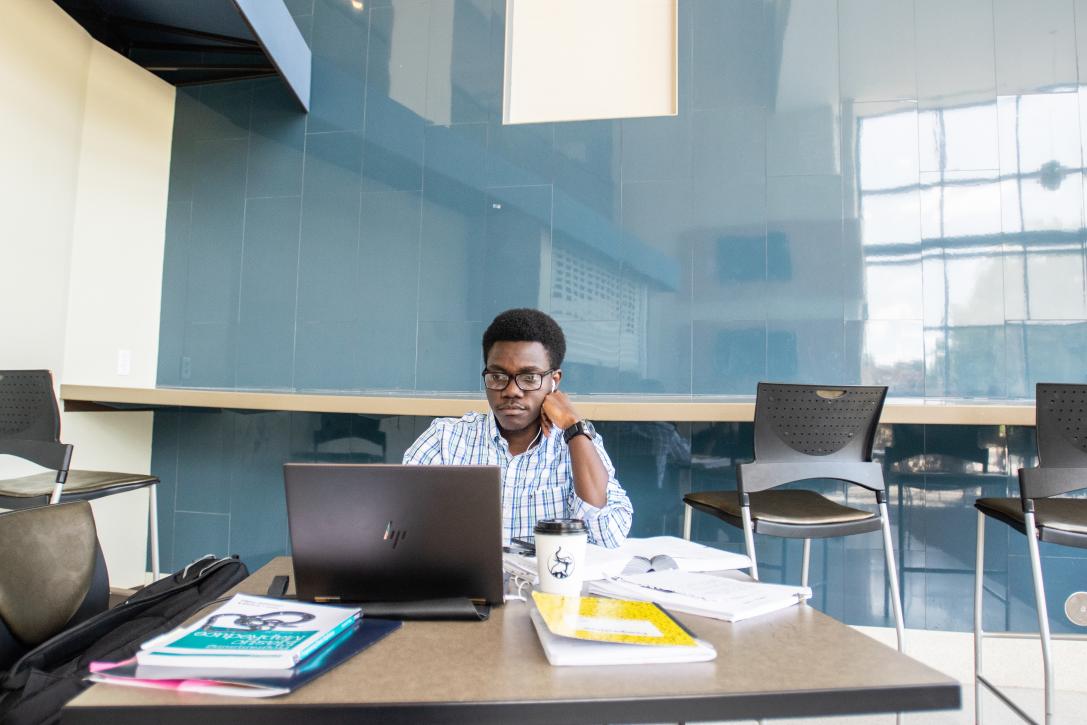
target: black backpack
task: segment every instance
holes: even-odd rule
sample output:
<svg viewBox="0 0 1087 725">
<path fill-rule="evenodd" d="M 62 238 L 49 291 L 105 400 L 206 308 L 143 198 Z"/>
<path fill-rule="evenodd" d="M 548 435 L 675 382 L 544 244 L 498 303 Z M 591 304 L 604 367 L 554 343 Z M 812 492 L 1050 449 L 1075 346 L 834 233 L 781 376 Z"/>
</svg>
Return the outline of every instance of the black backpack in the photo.
<svg viewBox="0 0 1087 725">
<path fill-rule="evenodd" d="M 141 643 L 153 636 L 168 631 L 214 601 L 248 576 L 248 569 L 236 556 L 218 559 L 210 555 L 196 561 L 170 576 L 148 585 L 120 604 L 50 638 L 20 658 L 7 673 L 0 673 L 0 721 L 1 725 L 35 725 L 59 722 L 61 707 L 91 684 L 84 680 L 92 661 L 120 661 L 134 656 Z"/>
</svg>

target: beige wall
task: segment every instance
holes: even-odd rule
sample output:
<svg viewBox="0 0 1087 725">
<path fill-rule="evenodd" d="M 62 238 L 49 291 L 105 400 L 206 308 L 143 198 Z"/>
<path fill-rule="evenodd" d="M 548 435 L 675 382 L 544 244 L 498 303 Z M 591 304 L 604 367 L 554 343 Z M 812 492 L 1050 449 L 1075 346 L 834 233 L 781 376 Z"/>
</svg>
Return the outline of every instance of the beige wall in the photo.
<svg viewBox="0 0 1087 725">
<path fill-rule="evenodd" d="M 0 322 L 0 369 L 51 368 L 58 382 L 138 386 L 154 384 L 174 89 L 93 40 L 54 3 L 41 0 L 4 0 L 0 7 L 0 117 L 5 121 L 0 147 L 0 308 L 6 311 Z M 75 445 L 73 466 L 139 472 L 149 471 L 152 416 L 148 413 L 64 413 L 62 439 Z M 147 494 L 136 492 L 94 503 L 100 535 L 114 585 L 127 586 L 144 581 Z M 0 456 L 0 476 L 16 475 L 32 468 L 24 463 Z M 118 375 L 118 350 L 129 350 L 130 374 Z"/>
<path fill-rule="evenodd" d="M 0 309 L 6 310 L 1 320 L 4 344 L 0 347 L 0 368 L 48 367 L 57 370 L 62 366 L 71 242 L 82 131 L 82 121 L 91 39 L 53 3 L 34 0 L 7 0 L 0 9 L 0 114 L 4 128 L 0 141 L 0 240 L 3 262 L 0 266 Z"/>
<path fill-rule="evenodd" d="M 102 45 L 92 43 L 89 61 L 74 214 L 63 371 L 65 383 L 143 387 L 155 386 L 166 208 L 175 88 Z M 129 360 L 129 372 L 118 369 L 118 355 L 126 350 Z"/>
</svg>

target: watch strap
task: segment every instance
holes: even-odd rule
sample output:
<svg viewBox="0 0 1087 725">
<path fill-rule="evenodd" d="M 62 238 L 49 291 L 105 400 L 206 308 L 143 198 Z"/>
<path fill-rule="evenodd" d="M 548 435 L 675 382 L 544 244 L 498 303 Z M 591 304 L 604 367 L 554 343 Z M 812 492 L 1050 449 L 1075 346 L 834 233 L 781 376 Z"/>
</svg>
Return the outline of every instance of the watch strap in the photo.
<svg viewBox="0 0 1087 725">
<path fill-rule="evenodd" d="M 579 420 L 564 430 L 563 435 L 564 441 L 568 444 L 575 437 L 579 435 L 584 435 L 592 440 L 592 430 L 586 421 Z"/>
</svg>

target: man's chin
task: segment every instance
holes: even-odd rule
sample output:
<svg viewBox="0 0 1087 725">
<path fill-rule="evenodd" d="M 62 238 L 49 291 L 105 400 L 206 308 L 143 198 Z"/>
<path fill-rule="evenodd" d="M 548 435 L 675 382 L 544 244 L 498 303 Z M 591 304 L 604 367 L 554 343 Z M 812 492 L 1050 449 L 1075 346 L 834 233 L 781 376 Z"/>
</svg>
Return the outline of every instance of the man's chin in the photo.
<svg viewBox="0 0 1087 725">
<path fill-rule="evenodd" d="M 536 419 L 532 417 L 528 411 L 519 411 L 515 414 L 511 414 L 503 411 L 496 411 L 495 418 L 500 429 L 505 432 L 516 433 L 535 425 Z"/>
</svg>

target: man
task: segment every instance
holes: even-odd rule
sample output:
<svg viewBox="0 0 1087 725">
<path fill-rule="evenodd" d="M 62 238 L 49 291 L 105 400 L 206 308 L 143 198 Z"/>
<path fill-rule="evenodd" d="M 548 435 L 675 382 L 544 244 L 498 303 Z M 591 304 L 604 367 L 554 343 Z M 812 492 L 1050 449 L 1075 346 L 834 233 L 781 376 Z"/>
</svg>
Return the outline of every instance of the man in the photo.
<svg viewBox="0 0 1087 725">
<path fill-rule="evenodd" d="M 558 390 L 566 346 L 562 330 L 551 317 L 535 309 L 512 309 L 498 315 L 484 333 L 482 343 L 485 368 L 482 374 L 491 413 L 469 413 L 460 418 L 438 418 L 404 454 L 404 464 L 499 465 L 502 469 L 503 543 L 515 538 L 531 537 L 537 519 L 568 517 L 583 519 L 588 529 L 588 542 L 612 548 L 622 543 L 631 527 L 632 504 L 618 481 L 602 441 L 589 422 L 582 419 L 567 396 Z"/>
</svg>

